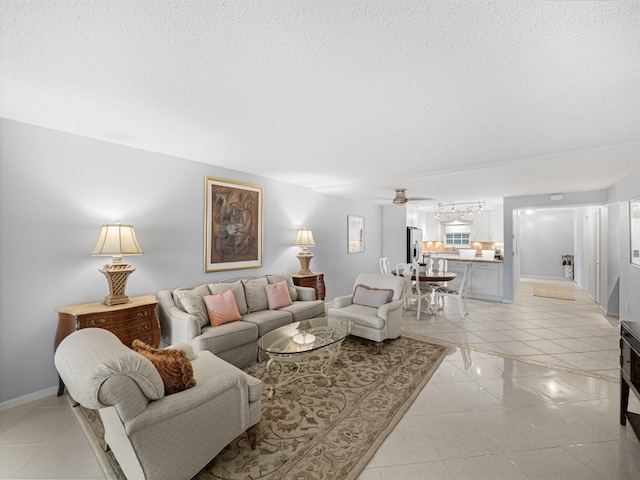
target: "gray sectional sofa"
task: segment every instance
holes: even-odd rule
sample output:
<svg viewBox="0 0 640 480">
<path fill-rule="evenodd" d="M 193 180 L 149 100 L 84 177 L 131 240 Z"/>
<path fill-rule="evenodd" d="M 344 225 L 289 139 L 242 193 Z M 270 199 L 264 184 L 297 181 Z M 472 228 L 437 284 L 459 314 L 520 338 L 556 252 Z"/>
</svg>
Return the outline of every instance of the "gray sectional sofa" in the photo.
<svg viewBox="0 0 640 480">
<path fill-rule="evenodd" d="M 258 338 L 279 327 L 295 322 L 325 315 L 324 301 L 315 299 L 315 292 L 313 288 L 295 286 L 290 273 L 279 274 L 229 279 L 214 283 L 201 284 L 169 290 L 163 290 L 158 293 L 158 310 L 163 342 L 168 345 L 186 343 L 192 346 L 196 352 L 206 350 L 241 369 L 262 359 L 257 344 Z M 243 320 L 215 326 L 211 326 L 204 299 L 207 295 L 224 293 L 229 290 L 233 291 L 237 307 Z M 264 285 L 286 281 L 293 304 L 276 310 L 269 310 Z"/>
</svg>

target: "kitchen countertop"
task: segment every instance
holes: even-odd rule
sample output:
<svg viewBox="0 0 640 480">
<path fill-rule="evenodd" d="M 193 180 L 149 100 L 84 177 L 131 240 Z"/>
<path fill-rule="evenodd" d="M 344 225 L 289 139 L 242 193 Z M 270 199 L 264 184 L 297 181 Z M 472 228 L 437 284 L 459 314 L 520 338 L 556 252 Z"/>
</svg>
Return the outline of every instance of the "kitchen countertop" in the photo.
<svg viewBox="0 0 640 480">
<path fill-rule="evenodd" d="M 457 254 L 436 254 L 431 256 L 434 258 L 442 258 L 447 260 L 462 261 L 476 262 L 497 263 L 503 263 L 503 260 L 499 260 L 491 259 L 492 260 L 483 259 L 482 256 L 475 256 L 477 257 L 472 259 L 468 258 L 462 258 Z"/>
</svg>

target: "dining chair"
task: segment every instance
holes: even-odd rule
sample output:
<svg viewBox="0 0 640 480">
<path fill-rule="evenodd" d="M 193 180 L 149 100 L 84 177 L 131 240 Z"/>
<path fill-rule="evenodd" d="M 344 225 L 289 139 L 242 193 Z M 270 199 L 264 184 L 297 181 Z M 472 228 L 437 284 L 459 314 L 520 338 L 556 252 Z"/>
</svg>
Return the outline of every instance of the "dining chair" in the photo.
<svg viewBox="0 0 640 480">
<path fill-rule="evenodd" d="M 446 259 L 440 258 L 429 257 L 427 261 L 427 271 L 446 271 L 446 265 L 447 267 Z M 432 290 L 439 287 L 445 286 L 447 284 L 444 282 L 421 282 L 419 286 L 423 289 L 427 289 Z"/>
<path fill-rule="evenodd" d="M 471 267 L 471 262 L 466 262 L 465 269 L 461 281 L 458 287 L 454 289 L 446 286 L 441 286 L 434 289 L 434 302 L 436 306 L 436 311 L 444 309 L 444 297 L 450 297 L 457 298 L 460 314 L 463 320 L 468 313 L 466 298 L 466 291 L 470 275 Z"/>
<path fill-rule="evenodd" d="M 388 257 L 383 257 L 379 259 L 379 261 L 380 273 L 384 275 L 392 275 L 390 268 L 389 263 Z"/>
<path fill-rule="evenodd" d="M 419 274 L 417 269 L 415 268 L 405 268 L 403 271 L 403 275 L 406 283 L 405 294 L 405 309 L 407 309 L 409 300 L 417 300 L 417 319 L 420 319 L 422 299 L 427 299 L 428 303 L 432 293 L 431 289 L 427 289 L 423 290 L 420 286 L 420 282 L 416 281 L 414 282 L 413 278 L 417 279 Z M 409 264 L 404 267 L 410 266 Z"/>
</svg>

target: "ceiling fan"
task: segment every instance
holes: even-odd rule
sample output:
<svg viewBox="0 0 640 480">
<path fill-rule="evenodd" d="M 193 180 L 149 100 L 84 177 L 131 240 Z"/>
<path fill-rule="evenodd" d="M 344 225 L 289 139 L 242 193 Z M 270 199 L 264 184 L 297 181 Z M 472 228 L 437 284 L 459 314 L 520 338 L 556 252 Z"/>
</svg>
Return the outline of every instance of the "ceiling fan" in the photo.
<svg viewBox="0 0 640 480">
<path fill-rule="evenodd" d="M 392 201 L 393 204 L 405 204 L 411 201 L 424 201 L 433 200 L 432 198 L 422 197 L 416 197 L 408 198 L 406 195 L 406 189 L 398 188 L 395 191 L 395 196 Z"/>
</svg>

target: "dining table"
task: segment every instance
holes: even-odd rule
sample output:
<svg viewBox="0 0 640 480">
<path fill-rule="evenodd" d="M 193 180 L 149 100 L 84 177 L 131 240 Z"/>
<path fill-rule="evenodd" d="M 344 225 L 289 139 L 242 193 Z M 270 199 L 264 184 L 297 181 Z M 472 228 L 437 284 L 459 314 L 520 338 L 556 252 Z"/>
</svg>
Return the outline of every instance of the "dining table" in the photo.
<svg viewBox="0 0 640 480">
<path fill-rule="evenodd" d="M 418 279 L 415 274 L 412 274 L 412 280 L 417 281 L 424 283 L 436 283 L 452 281 L 457 277 L 456 273 L 447 271 L 439 270 L 428 270 L 424 271 L 418 271 Z M 397 270 L 392 270 L 392 275 L 403 275 L 403 270 L 398 274 Z"/>
<path fill-rule="evenodd" d="M 437 287 L 435 284 L 452 281 L 458 277 L 456 273 L 443 270 L 438 270 L 428 269 L 424 271 L 418 271 L 417 279 L 415 273 L 412 273 L 412 280 L 421 283 L 427 283 L 432 284 L 432 290 L 427 303 L 428 313 L 433 314 L 437 313 L 438 307 L 435 301 L 435 297 L 434 292 Z M 398 274 L 398 270 L 392 270 L 391 273 L 397 276 L 403 276 L 403 272 L 402 268 Z"/>
</svg>

